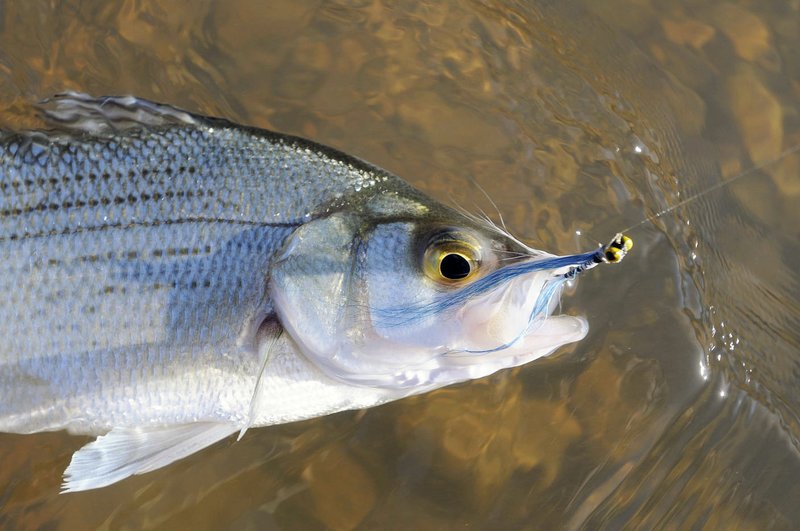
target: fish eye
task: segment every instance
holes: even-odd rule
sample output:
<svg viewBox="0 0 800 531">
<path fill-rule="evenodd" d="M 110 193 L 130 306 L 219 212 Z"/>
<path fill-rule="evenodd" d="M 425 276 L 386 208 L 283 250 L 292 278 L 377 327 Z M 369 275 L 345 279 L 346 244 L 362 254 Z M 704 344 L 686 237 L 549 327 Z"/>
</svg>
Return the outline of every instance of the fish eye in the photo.
<svg viewBox="0 0 800 531">
<path fill-rule="evenodd" d="M 449 253 L 442 256 L 439 266 L 439 271 L 442 277 L 452 280 L 461 280 L 467 277 L 471 273 L 472 267 L 470 260 L 462 254 L 456 253 Z"/>
<path fill-rule="evenodd" d="M 465 239 L 461 239 L 449 234 L 431 241 L 425 252 L 424 267 L 426 275 L 433 280 L 443 284 L 455 285 L 465 282 L 475 277 L 478 272 L 481 260 L 480 254 L 477 245 Z"/>
</svg>

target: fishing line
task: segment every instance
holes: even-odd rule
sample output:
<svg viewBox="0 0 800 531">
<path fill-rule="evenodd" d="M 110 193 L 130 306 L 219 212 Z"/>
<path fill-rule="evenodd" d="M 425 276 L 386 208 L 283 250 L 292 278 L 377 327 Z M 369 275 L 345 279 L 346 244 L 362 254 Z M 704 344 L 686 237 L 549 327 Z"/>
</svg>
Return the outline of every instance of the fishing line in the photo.
<svg viewBox="0 0 800 531">
<path fill-rule="evenodd" d="M 671 212 L 708 194 L 729 185 L 746 177 L 750 176 L 767 167 L 779 162 L 794 153 L 800 151 L 800 143 L 783 151 L 778 155 L 771 159 L 756 165 L 728 179 L 725 179 L 715 184 L 704 190 L 690 196 L 669 207 L 662 210 L 653 215 L 648 216 L 642 220 L 620 231 L 621 233 L 625 233 L 646 223 L 654 221 L 662 216 Z"/>
</svg>

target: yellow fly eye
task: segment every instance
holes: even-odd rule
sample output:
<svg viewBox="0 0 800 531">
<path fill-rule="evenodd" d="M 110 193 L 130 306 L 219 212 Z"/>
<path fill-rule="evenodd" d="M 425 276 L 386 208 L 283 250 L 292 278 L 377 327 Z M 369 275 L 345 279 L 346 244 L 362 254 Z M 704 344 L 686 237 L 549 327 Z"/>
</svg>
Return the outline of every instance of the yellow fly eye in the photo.
<svg viewBox="0 0 800 531">
<path fill-rule="evenodd" d="M 425 272 L 429 277 L 438 282 L 448 284 L 461 283 L 474 277 L 478 270 L 479 262 L 479 254 L 476 248 L 467 243 L 458 241 L 442 241 L 432 243 L 425 252 Z"/>
<path fill-rule="evenodd" d="M 616 263 L 622 260 L 628 252 L 632 249 L 633 245 L 632 239 L 622 234 L 618 234 L 607 247 L 604 252 L 607 262 L 612 263 Z"/>
<path fill-rule="evenodd" d="M 605 252 L 605 257 L 607 261 L 611 263 L 615 263 L 621 261 L 624 256 L 622 249 L 615 247 L 609 247 Z"/>
</svg>

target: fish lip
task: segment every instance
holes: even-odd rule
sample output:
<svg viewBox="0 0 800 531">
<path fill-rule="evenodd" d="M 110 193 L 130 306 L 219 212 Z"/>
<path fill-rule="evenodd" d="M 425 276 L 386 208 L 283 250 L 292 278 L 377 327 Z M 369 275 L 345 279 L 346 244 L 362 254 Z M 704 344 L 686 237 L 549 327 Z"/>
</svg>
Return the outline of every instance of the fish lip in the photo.
<svg viewBox="0 0 800 531">
<path fill-rule="evenodd" d="M 456 350 L 445 353 L 444 356 L 451 359 L 489 359 L 499 361 L 513 360 L 505 366 L 509 368 L 520 365 L 547 355 L 564 345 L 576 342 L 585 338 L 589 330 L 588 322 L 585 317 L 565 314 L 559 314 L 549 316 L 541 321 L 541 325 L 533 329 L 526 329 L 513 340 L 496 348 L 475 351 L 469 350 Z M 530 344 L 544 336 L 545 331 L 552 332 L 552 328 L 570 323 L 574 325 L 575 330 L 567 335 L 553 342 Z M 522 358 L 528 361 L 514 361 Z"/>
</svg>

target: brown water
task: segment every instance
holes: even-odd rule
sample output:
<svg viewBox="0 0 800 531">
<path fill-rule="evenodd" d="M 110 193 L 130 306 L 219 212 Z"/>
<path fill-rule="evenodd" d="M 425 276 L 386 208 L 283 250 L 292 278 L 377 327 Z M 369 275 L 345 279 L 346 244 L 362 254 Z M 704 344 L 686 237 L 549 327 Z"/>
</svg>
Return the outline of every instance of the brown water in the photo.
<svg viewBox="0 0 800 531">
<path fill-rule="evenodd" d="M 241 442 L 227 441 L 162 470 L 95 491 L 58 496 L 60 477 L 71 456 L 87 439 L 55 433 L 26 436 L 0 434 L 0 526 L 4 529 L 337 529 L 562 528 L 791 529 L 800 527 L 800 334 L 800 156 L 794 153 L 742 180 L 630 231 L 637 247 L 622 266 L 592 270 L 564 303 L 567 310 L 587 315 L 592 329 L 585 341 L 553 357 L 481 380 L 362 412 L 350 412 L 296 424 L 249 431 Z M 6 128 L 30 121 L 29 102 L 68 88 L 96 94 L 134 94 L 250 124 L 310 137 L 384 166 L 441 199 L 475 210 L 492 207 L 478 186 L 487 190 L 511 229 L 548 251 L 566 253 L 587 249 L 621 229 L 744 170 L 773 159 L 800 142 L 800 6 L 797 1 L 612 0 L 579 2 L 432 2 L 191 1 L 63 2 L 53 1 L 0 3 L 0 107 Z"/>
</svg>

